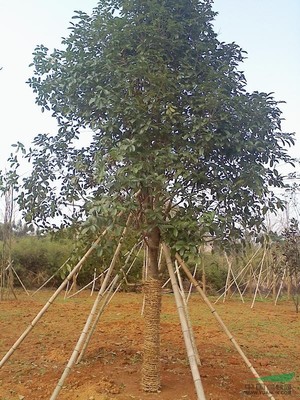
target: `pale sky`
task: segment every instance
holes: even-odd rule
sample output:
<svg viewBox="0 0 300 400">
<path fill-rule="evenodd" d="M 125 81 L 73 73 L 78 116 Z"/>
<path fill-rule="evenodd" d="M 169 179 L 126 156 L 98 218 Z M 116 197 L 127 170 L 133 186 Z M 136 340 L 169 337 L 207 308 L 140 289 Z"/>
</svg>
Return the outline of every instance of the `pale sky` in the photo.
<svg viewBox="0 0 300 400">
<path fill-rule="evenodd" d="M 36 45 L 43 44 L 51 49 L 60 46 L 61 37 L 68 35 L 68 27 L 74 10 L 90 11 L 97 4 L 97 0 L 0 0 L 0 67 L 4 67 L 0 73 L 0 108 L 1 112 L 0 127 L 1 136 L 0 157 L 0 169 L 5 169 L 6 161 L 12 149 L 11 144 L 20 141 L 28 147 L 33 138 L 39 133 L 55 133 L 56 124 L 48 112 L 42 113 L 34 101 L 34 96 L 26 81 L 32 74 L 32 70 L 28 66 L 32 60 L 32 53 Z M 240 68 L 245 71 L 249 90 L 256 90 L 275 93 L 276 100 L 284 100 L 288 103 L 281 106 L 286 120 L 283 126 L 285 130 L 300 132 L 299 114 L 300 72 L 300 48 L 299 44 L 300 32 L 300 0 L 215 0 L 213 8 L 220 13 L 215 22 L 215 29 L 219 34 L 219 40 L 227 42 L 235 42 L 248 52 L 248 59 Z M 291 152 L 292 156 L 300 157 L 300 137 L 297 145 Z"/>
<path fill-rule="evenodd" d="M 220 13 L 214 25 L 221 41 L 235 42 L 248 52 L 248 59 L 242 64 L 247 78 L 249 91 L 257 90 L 268 92 L 274 92 L 275 100 L 283 100 L 287 103 L 280 106 L 283 116 L 286 120 L 283 124 L 283 128 L 288 131 L 297 133 L 298 141 L 297 147 L 291 151 L 293 156 L 300 157 L 300 128 L 299 115 L 300 81 L 300 0 L 215 0 L 214 9 Z"/>
</svg>

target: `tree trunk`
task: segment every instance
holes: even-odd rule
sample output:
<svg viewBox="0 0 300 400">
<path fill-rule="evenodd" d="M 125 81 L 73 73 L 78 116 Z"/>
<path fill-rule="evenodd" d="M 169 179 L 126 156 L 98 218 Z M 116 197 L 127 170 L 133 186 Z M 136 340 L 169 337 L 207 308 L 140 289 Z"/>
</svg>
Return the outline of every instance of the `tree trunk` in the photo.
<svg viewBox="0 0 300 400">
<path fill-rule="evenodd" d="M 291 298 L 291 278 L 289 274 L 287 276 L 287 281 L 286 279 L 287 285 L 287 300 L 290 300 Z"/>
<path fill-rule="evenodd" d="M 145 304 L 144 311 L 144 343 L 143 354 L 142 377 L 142 389 L 147 392 L 155 392 L 159 391 L 161 386 L 160 373 L 160 322 L 161 300 L 161 283 L 159 279 L 158 266 L 160 236 L 160 232 L 158 228 L 153 228 L 148 234 L 145 240 L 148 247 L 148 264 L 147 277 L 144 283 Z"/>
<path fill-rule="evenodd" d="M 202 274 L 202 279 L 201 277 L 202 283 L 202 289 L 205 294 L 206 294 L 206 273 L 204 260 L 202 255 L 201 254 L 201 258 Z"/>
<path fill-rule="evenodd" d="M 273 273 L 273 283 L 272 296 L 274 303 L 276 299 L 276 289 L 277 277 L 274 271 Z"/>
<path fill-rule="evenodd" d="M 253 271 L 252 262 L 250 265 L 249 281 L 249 294 L 252 295 L 253 291 Z"/>
</svg>

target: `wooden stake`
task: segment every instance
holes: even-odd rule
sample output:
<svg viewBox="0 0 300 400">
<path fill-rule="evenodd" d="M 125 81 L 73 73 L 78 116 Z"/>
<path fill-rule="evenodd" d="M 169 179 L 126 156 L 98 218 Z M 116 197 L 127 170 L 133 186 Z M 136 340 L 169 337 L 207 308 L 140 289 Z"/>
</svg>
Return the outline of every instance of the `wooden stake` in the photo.
<svg viewBox="0 0 300 400">
<path fill-rule="evenodd" d="M 39 287 L 36 291 L 31 294 L 31 296 L 33 296 L 39 291 L 49 282 L 51 281 L 49 280 L 52 280 L 55 275 L 63 268 L 70 259 L 70 256 L 59 268 L 54 274 Z"/>
<path fill-rule="evenodd" d="M 191 295 L 192 288 L 193 286 L 191 282 L 190 284 L 188 294 L 186 300 L 188 304 L 189 299 Z M 197 276 L 196 275 L 197 270 L 198 266 L 196 262 L 193 273 L 193 277 Z"/>
<path fill-rule="evenodd" d="M 192 374 L 196 392 L 198 400 L 204 400 L 206 399 L 202 384 L 202 383 L 198 368 L 195 354 L 191 339 L 190 331 L 185 317 L 185 313 L 181 296 L 179 290 L 174 271 L 169 249 L 165 243 L 162 244 L 167 266 L 171 281 L 176 303 L 181 325 L 186 348 Z"/>
<path fill-rule="evenodd" d="M 89 316 L 84 327 L 75 347 L 73 352 L 65 369 L 59 381 L 50 398 L 50 400 L 55 400 L 60 392 L 62 388 L 64 383 L 77 359 L 80 351 L 88 334 L 88 331 L 96 314 L 96 311 L 100 301 L 105 291 L 107 286 L 116 262 L 120 252 L 123 241 L 125 235 L 131 218 L 131 213 L 128 218 L 120 239 L 114 254 L 107 272 L 99 292 L 94 303 Z"/>
<path fill-rule="evenodd" d="M 11 264 L 11 268 L 14 273 L 16 276 L 22 287 L 28 296 L 29 296 L 29 293 L 26 288 L 19 276 L 13 266 Z"/>
<path fill-rule="evenodd" d="M 246 264 L 238 274 L 236 276 L 236 280 L 245 270 L 245 274 L 247 272 L 246 270 L 250 264 L 250 269 L 251 267 L 251 263 L 254 258 L 260 250 L 260 248 L 258 248 L 255 253 L 254 253 Z M 214 303 L 215 304 L 225 295 L 226 291 L 226 287 L 224 285 L 225 292 L 222 293 L 217 299 Z M 243 296 L 245 292 L 247 287 L 248 287 L 249 281 L 247 283 L 246 289 L 245 287 L 242 294 Z M 230 287 L 233 285 L 234 281 L 232 281 L 229 287 Z M 241 279 L 243 279 L 242 277 Z"/>
<path fill-rule="evenodd" d="M 67 299 L 69 299 L 76 296 L 77 295 L 83 291 L 98 280 L 99 279 L 103 277 L 103 275 L 105 275 L 108 269 L 108 268 L 106 269 L 102 272 L 94 279 L 87 284 L 76 292 L 68 296 L 67 295 Z"/>
<path fill-rule="evenodd" d="M 142 277 L 144 283 L 147 279 L 148 271 L 148 247 L 144 241 L 144 251 L 143 266 Z M 145 315 L 144 314 L 145 304 L 145 294 L 144 292 L 143 297 L 141 312 L 141 316 Z"/>
<path fill-rule="evenodd" d="M 97 275 L 96 274 L 97 271 L 95 267 L 94 270 L 94 274 L 92 284 L 90 296 L 92 296 L 94 292 L 96 280 Z"/>
<path fill-rule="evenodd" d="M 261 278 L 264 262 L 264 261 L 266 254 L 266 247 L 264 247 L 264 251 L 263 256 L 261 260 L 259 273 L 257 283 L 256 288 L 253 299 L 251 306 L 252 309 L 254 306 L 254 305 L 258 290 L 259 290 L 259 285 Z"/>
<path fill-rule="evenodd" d="M 272 400 L 275 400 L 273 396 L 270 392 L 265 384 L 241 348 L 234 338 L 213 306 L 209 300 L 200 287 L 198 282 L 195 280 L 179 254 L 177 252 L 176 257 L 182 268 L 201 296 L 204 301 L 207 305 L 223 330 L 226 334 L 244 361 L 263 389 L 265 394 Z"/>
<path fill-rule="evenodd" d="M 199 366 L 201 366 L 201 363 L 194 335 L 193 328 L 190 317 L 187 304 L 187 299 L 184 292 L 184 289 L 182 281 L 178 264 L 177 259 L 175 262 L 176 269 L 176 273 L 180 289 L 180 294 L 181 294 L 184 311 L 189 330 L 190 334 L 191 341 L 195 355 L 197 364 Z"/>
<path fill-rule="evenodd" d="M 66 289 L 64 295 L 64 300 L 66 300 L 67 296 L 67 295 L 69 292 L 69 287 L 70 283 L 68 280 L 66 287 Z"/>
<path fill-rule="evenodd" d="M 103 292 L 99 291 L 92 308 L 90 313 L 87 319 L 82 332 L 79 338 L 72 354 L 65 369 L 50 398 L 50 400 L 53 400 L 57 398 L 62 388 L 65 381 L 78 357 L 79 352 L 88 333 L 88 330 L 96 313 L 96 310 L 101 299 L 103 295 Z"/>
<path fill-rule="evenodd" d="M 226 252 L 224 252 L 225 256 L 228 266 L 228 269 L 229 267 L 233 278 L 233 282 L 234 282 L 240 295 L 242 301 L 244 304 L 244 299 L 239 287 L 239 286 L 233 271 L 232 269 L 232 265 L 230 261 Z"/>
<path fill-rule="evenodd" d="M 98 238 L 89 249 L 73 269 L 61 284 L 59 287 L 40 311 L 32 321 L 25 331 L 22 334 L 10 349 L 5 355 L 0 362 L 0 368 L 2 367 L 27 336 L 35 326 L 45 313 L 51 305 L 73 276 L 81 267 L 84 262 L 89 256 L 99 243 L 102 237 L 107 233 L 108 229 L 106 229 Z"/>
<path fill-rule="evenodd" d="M 80 363 L 84 355 L 88 345 L 91 339 L 95 329 L 98 323 L 100 318 L 106 307 L 120 286 L 123 281 L 126 280 L 126 277 L 132 268 L 143 245 L 141 242 L 141 245 L 136 256 L 126 272 L 123 277 L 115 292 L 113 294 L 112 292 L 115 286 L 119 279 L 120 275 L 123 271 L 129 261 L 131 255 L 133 251 L 140 243 L 135 245 L 129 253 L 125 261 L 124 266 L 120 270 L 113 280 L 108 289 L 108 293 L 99 310 L 97 316 L 96 316 L 88 334 L 82 347 L 82 349 L 76 361 L 76 364 Z"/>
<path fill-rule="evenodd" d="M 283 272 L 283 274 L 280 282 L 280 286 L 278 290 L 274 304 L 277 305 L 278 299 L 282 289 L 286 273 L 287 269 L 287 267 L 286 267 Z"/>
<path fill-rule="evenodd" d="M 113 280 L 109 287 L 105 298 L 95 318 L 90 330 L 89 331 L 86 336 L 84 343 L 83 343 L 81 351 L 76 360 L 76 364 L 80 363 L 84 355 L 91 338 L 93 334 L 97 324 L 99 321 L 100 317 L 104 311 L 106 307 L 111 296 L 113 290 L 116 284 L 118 279 L 118 274 Z"/>
<path fill-rule="evenodd" d="M 226 280 L 225 287 L 224 295 L 223 299 L 223 303 L 225 302 L 226 298 L 227 291 L 229 294 L 230 289 L 232 285 L 232 281 L 230 284 L 231 267 L 231 265 L 229 261 L 227 264 L 228 267 Z"/>
</svg>

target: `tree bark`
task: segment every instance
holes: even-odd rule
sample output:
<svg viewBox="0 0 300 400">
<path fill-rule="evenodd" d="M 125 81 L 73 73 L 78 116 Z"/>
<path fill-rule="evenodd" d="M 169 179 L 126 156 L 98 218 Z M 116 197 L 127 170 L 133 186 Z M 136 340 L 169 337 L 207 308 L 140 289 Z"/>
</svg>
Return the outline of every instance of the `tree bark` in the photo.
<svg viewBox="0 0 300 400">
<path fill-rule="evenodd" d="M 202 285 L 202 289 L 205 294 L 206 294 L 206 273 L 204 261 L 203 256 L 201 256 L 201 260 L 202 274 L 202 279 L 201 277 Z"/>
<path fill-rule="evenodd" d="M 286 281 L 287 285 L 287 300 L 290 300 L 291 298 L 291 278 L 289 274 L 288 273 Z"/>
<path fill-rule="evenodd" d="M 273 281 L 272 296 L 274 303 L 276 299 L 276 288 L 277 278 L 275 272 L 273 272 Z"/>
<path fill-rule="evenodd" d="M 162 293 L 161 290 L 161 283 L 159 279 L 158 262 L 159 256 L 160 234 L 159 228 L 155 227 L 148 234 L 145 239 L 148 247 L 148 262 L 147 277 L 144 283 L 145 306 L 144 309 L 144 341 L 143 354 L 142 377 L 141 385 L 143 390 L 147 392 L 155 392 L 159 391 L 161 386 L 160 369 L 160 322 L 161 300 Z"/>
</svg>

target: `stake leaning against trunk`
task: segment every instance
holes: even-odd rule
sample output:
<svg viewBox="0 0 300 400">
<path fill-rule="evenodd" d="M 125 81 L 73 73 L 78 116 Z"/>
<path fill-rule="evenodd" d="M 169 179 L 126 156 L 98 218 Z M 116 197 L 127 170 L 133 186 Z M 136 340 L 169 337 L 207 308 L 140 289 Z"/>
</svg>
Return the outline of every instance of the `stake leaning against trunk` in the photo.
<svg viewBox="0 0 300 400">
<path fill-rule="evenodd" d="M 124 238 L 131 218 L 131 213 L 127 220 L 125 228 L 124 228 L 120 239 L 114 254 L 107 272 L 99 292 L 93 305 L 92 309 L 84 327 L 75 347 L 67 365 L 59 381 L 50 398 L 50 400 L 55 400 L 62 388 L 65 381 L 77 359 L 88 335 L 89 330 L 93 321 L 97 314 L 97 309 L 100 302 L 106 290 L 110 278 L 114 268 L 121 249 Z"/>
<path fill-rule="evenodd" d="M 18 339 L 10 349 L 5 355 L 0 362 L 0 368 L 2 367 L 27 336 L 31 331 L 53 303 L 58 296 L 65 287 L 69 281 L 77 272 L 85 261 L 97 246 L 103 236 L 107 233 L 108 229 L 107 227 L 103 232 L 98 238 L 92 245 L 81 259 L 65 279 L 36 316 L 31 322 L 27 328 Z"/>
<path fill-rule="evenodd" d="M 192 374 L 195 388 L 197 395 L 197 400 L 204 400 L 206 399 L 202 384 L 201 379 L 198 368 L 197 355 L 196 355 L 192 339 L 192 334 L 187 320 L 187 316 L 184 307 L 183 300 L 180 293 L 173 268 L 173 265 L 169 248 L 168 248 L 165 243 L 162 244 L 168 270 L 171 280 L 173 290 L 177 307 L 180 320 L 187 353 Z"/>
<path fill-rule="evenodd" d="M 270 392 L 249 360 L 226 326 L 214 307 L 213 306 L 201 288 L 197 281 L 192 275 L 188 269 L 184 262 L 177 252 L 176 258 L 180 265 L 203 299 L 220 325 L 223 330 L 226 334 L 246 364 L 261 386 L 264 392 L 270 400 L 275 400 L 273 396 Z"/>
</svg>

